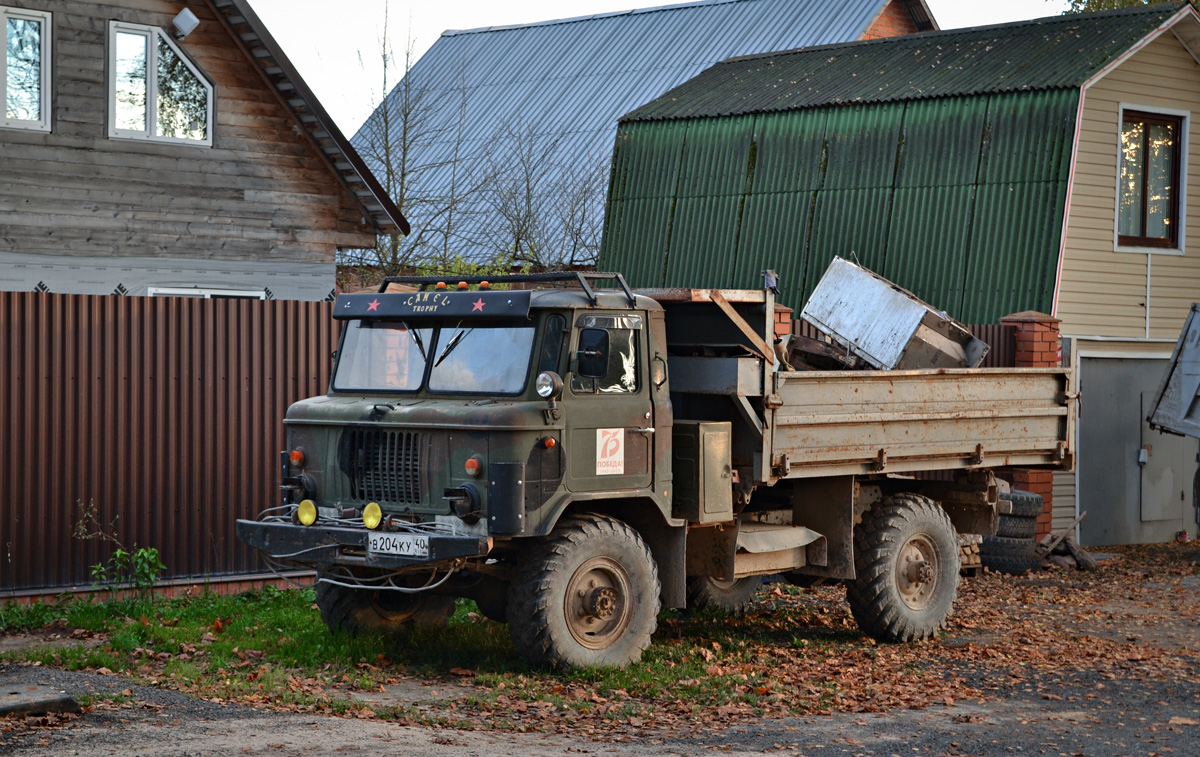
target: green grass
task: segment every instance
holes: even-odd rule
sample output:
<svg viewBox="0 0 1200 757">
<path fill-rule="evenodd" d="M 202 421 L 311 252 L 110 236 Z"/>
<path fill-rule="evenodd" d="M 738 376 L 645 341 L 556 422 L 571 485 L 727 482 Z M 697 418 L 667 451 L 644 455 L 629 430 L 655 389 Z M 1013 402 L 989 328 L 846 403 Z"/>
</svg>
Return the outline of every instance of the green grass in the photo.
<svg viewBox="0 0 1200 757">
<path fill-rule="evenodd" d="M 758 656 L 763 645 L 792 646 L 808 655 L 844 642 L 829 628 L 798 640 L 795 620 L 766 607 L 754 620 L 734 619 L 716 612 L 663 613 L 655 640 L 640 663 L 621 669 L 541 671 L 531 669 L 517 654 L 504 625 L 481 619 L 473 602 L 460 599 L 447 628 L 419 628 L 388 639 L 331 633 L 320 620 L 312 591 L 267 589 L 236 596 L 201 595 L 168 599 L 124 600 L 101 603 L 70 600 L 48 605 L 6 606 L 0 618 L 0 633 L 53 625 L 57 629 L 86 629 L 96 637 L 65 646 L 60 643 L 6 653 L 4 657 L 69 669 L 107 669 L 132 679 L 199 695 L 286 706 L 317 704 L 335 714 L 355 707 L 348 697 L 408 677 L 433 679 L 432 687 L 466 684 L 476 689 L 455 704 L 432 695 L 418 708 L 374 708 L 378 716 L 433 722 L 473 723 L 461 710 L 486 713 L 497 722 L 522 720 L 513 702 L 547 701 L 565 716 L 602 712 L 606 720 L 647 714 L 657 701 L 686 700 L 694 709 L 736 703 L 758 708 L 772 691 Z"/>
</svg>

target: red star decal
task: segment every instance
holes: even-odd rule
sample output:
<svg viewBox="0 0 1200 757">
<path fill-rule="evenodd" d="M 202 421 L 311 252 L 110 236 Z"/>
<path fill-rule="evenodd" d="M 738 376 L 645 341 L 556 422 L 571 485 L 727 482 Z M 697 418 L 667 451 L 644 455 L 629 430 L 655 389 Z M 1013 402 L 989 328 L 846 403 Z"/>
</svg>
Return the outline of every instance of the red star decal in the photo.
<svg viewBox="0 0 1200 757">
<path fill-rule="evenodd" d="M 472 312 L 478 311 L 482 313 L 485 302 L 481 298 L 476 301 L 473 304 Z"/>
<path fill-rule="evenodd" d="M 369 303 L 368 304 L 368 311 L 377 311 L 380 303 L 378 299 L 376 299 Z"/>
</svg>

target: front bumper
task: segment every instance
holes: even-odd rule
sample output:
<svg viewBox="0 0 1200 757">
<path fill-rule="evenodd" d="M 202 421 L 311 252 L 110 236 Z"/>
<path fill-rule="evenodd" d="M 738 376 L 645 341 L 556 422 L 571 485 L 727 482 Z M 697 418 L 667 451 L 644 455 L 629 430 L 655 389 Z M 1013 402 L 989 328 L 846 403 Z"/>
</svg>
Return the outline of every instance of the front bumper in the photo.
<svg viewBox="0 0 1200 757">
<path fill-rule="evenodd" d="M 372 553 L 367 550 L 369 531 L 364 528 L 355 528 L 254 521 L 238 519 L 236 523 L 236 535 L 238 540 L 277 560 L 316 570 L 324 570 L 337 566 L 368 567 L 390 569 L 441 563 L 462 558 L 484 557 L 492 550 L 491 537 L 461 536 L 434 533 L 429 535 L 429 553 L 426 558 Z"/>
</svg>

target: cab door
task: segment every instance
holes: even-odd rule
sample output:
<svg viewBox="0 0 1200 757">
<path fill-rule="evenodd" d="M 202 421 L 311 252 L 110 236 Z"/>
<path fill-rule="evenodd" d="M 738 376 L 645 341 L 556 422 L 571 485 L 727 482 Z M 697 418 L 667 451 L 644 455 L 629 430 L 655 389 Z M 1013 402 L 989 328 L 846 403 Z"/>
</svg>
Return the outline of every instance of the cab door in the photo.
<svg viewBox="0 0 1200 757">
<path fill-rule="evenodd" d="M 647 374 L 647 337 L 644 314 L 623 312 L 605 313 L 586 312 L 577 317 L 571 340 L 570 369 L 564 392 L 567 396 L 566 421 L 569 446 L 565 451 L 568 461 L 567 489 L 576 492 L 605 491 L 617 489 L 642 489 L 651 487 L 654 426 L 652 402 Z"/>
</svg>

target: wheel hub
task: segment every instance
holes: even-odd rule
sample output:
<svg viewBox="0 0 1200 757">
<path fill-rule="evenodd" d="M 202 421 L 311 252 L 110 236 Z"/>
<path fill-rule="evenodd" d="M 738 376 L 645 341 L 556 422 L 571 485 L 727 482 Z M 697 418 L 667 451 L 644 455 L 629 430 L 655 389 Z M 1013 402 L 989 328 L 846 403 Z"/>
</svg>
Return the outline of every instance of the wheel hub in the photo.
<svg viewBox="0 0 1200 757">
<path fill-rule="evenodd" d="M 608 557 L 595 557 L 581 564 L 568 582 L 564 609 L 567 626 L 573 638 L 584 647 L 593 650 L 605 649 L 616 643 L 622 636 L 632 621 L 632 582 L 627 569 L 617 561 Z"/>
<path fill-rule="evenodd" d="M 908 579 L 910 583 L 920 583 L 932 581 L 934 576 L 933 566 L 930 562 L 923 560 L 919 560 L 912 563 L 908 566 Z"/>
<path fill-rule="evenodd" d="M 609 587 L 596 587 L 589 592 L 586 602 L 589 614 L 601 620 L 609 620 L 615 615 L 618 608 L 618 597 L 616 591 Z"/>
<path fill-rule="evenodd" d="M 898 592 L 902 601 L 913 610 L 922 611 L 928 608 L 934 596 L 937 585 L 937 553 L 931 538 L 923 534 L 918 534 L 911 537 L 900 549 L 897 556 L 896 571 L 896 580 Z"/>
</svg>

